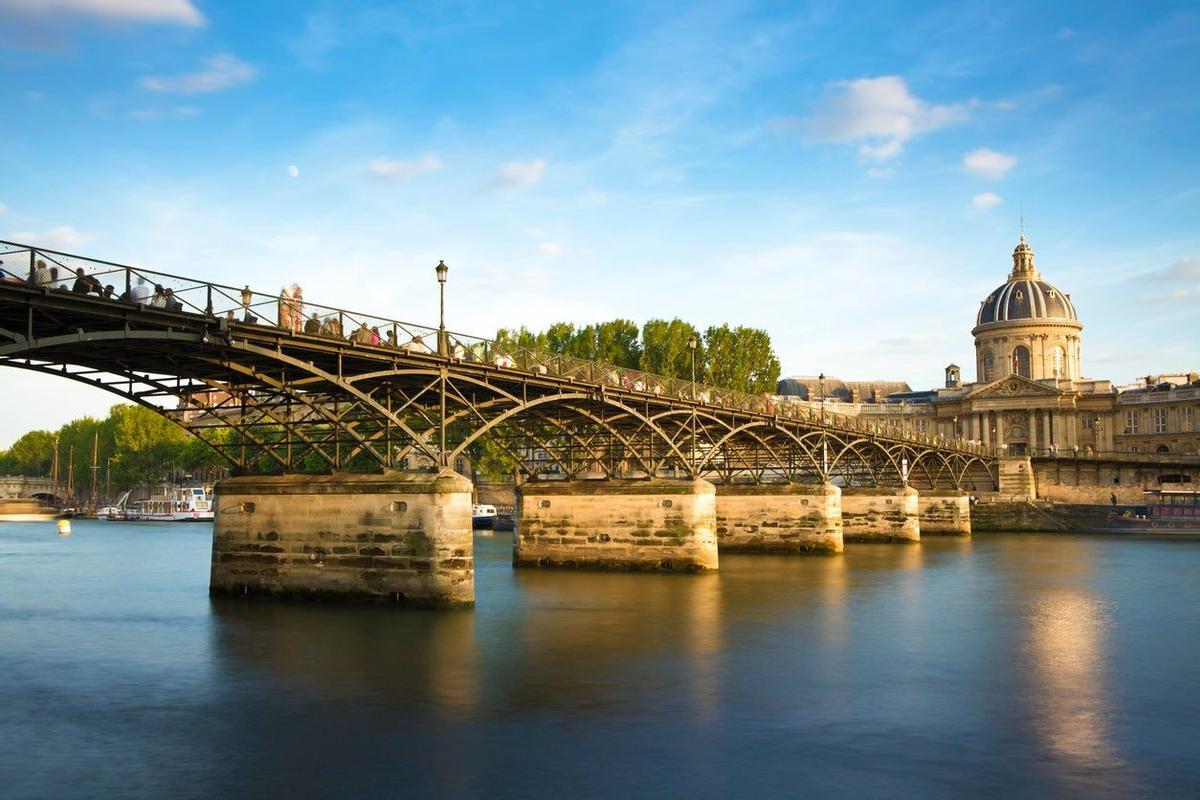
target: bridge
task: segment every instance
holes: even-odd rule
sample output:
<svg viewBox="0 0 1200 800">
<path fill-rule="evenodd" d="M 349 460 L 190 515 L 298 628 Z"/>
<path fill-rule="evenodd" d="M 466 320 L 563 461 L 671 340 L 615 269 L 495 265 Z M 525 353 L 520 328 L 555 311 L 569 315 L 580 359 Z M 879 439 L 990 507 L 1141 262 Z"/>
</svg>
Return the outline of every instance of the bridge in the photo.
<svg viewBox="0 0 1200 800">
<path fill-rule="evenodd" d="M 516 564 L 700 570 L 716 568 L 716 531 L 723 531 L 722 549 L 836 550 L 854 536 L 914 539 L 923 514 L 930 531 L 946 516 L 953 531 L 969 528 L 964 493 L 994 489 L 998 475 L 995 453 L 963 440 L 949 440 L 826 412 L 822 408 L 591 362 L 423 325 L 12 242 L 0 242 L 7 280 L 0 282 L 0 365 L 54 375 L 103 389 L 175 421 L 221 454 L 237 475 L 218 488 L 222 498 L 252 498 L 220 506 L 214 550 L 214 589 L 222 563 L 233 564 L 221 585 L 249 591 L 279 589 L 268 580 L 251 581 L 246 559 L 229 558 L 237 541 L 259 541 L 255 555 L 277 577 L 283 560 L 294 573 L 307 566 L 322 571 L 337 555 L 381 586 L 378 576 L 400 568 L 421 578 L 443 567 L 463 581 L 470 577 L 470 540 L 456 533 L 441 559 L 391 553 L 404 539 L 371 503 L 389 495 L 387 508 L 400 515 L 421 506 L 417 526 L 427 534 L 470 494 L 470 484 L 447 469 L 485 439 L 509 455 L 521 475 Z M 319 524 L 341 526 L 352 508 L 366 528 L 386 527 L 389 547 L 357 547 L 342 554 L 308 540 L 290 548 L 273 544 L 295 520 L 279 523 L 315 495 L 332 517 Z M 788 510 L 756 511 L 783 498 Z M 278 505 L 268 526 L 260 510 Z"/>
</svg>

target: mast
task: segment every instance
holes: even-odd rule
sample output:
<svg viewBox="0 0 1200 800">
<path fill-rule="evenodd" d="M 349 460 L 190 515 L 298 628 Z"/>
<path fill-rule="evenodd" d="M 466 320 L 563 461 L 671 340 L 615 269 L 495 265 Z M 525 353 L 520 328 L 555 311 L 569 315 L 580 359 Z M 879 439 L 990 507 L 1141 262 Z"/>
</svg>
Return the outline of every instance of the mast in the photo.
<svg viewBox="0 0 1200 800">
<path fill-rule="evenodd" d="M 94 432 L 94 438 L 93 455 L 91 469 L 91 481 L 90 500 L 94 505 L 97 494 L 98 460 L 98 430 Z"/>
<path fill-rule="evenodd" d="M 73 456 L 74 446 L 70 444 L 69 449 L 68 471 L 67 478 L 67 485 L 66 489 L 69 497 L 74 498 L 73 465 Z"/>
<path fill-rule="evenodd" d="M 54 494 L 57 499 L 59 489 L 60 469 L 59 442 L 57 436 L 54 441 L 54 449 L 52 465 L 52 477 L 54 488 Z"/>
</svg>

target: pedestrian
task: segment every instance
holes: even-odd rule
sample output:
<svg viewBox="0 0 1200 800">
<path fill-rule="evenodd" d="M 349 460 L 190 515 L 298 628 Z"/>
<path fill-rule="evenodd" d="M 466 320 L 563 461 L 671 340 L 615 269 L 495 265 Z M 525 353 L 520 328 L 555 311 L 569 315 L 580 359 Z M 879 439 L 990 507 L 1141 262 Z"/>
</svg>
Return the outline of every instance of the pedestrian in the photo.
<svg viewBox="0 0 1200 800">
<path fill-rule="evenodd" d="M 138 276 L 136 283 L 132 288 L 131 293 L 131 299 L 133 303 L 144 304 L 148 301 L 150 292 L 144 277 Z"/>
<path fill-rule="evenodd" d="M 370 328 L 370 345 L 379 346 L 382 342 L 380 335 L 379 328 L 377 326 Z"/>
<path fill-rule="evenodd" d="M 1118 499 L 1114 491 L 1110 496 L 1110 502 L 1114 509 L 1117 505 Z"/>
<path fill-rule="evenodd" d="M 71 288 L 72 292 L 78 294 L 86 294 L 90 292 L 92 287 L 91 279 L 85 273 L 82 267 L 75 269 L 75 279 Z"/>
<path fill-rule="evenodd" d="M 289 302 L 290 314 L 290 325 L 289 329 L 294 333 L 300 332 L 304 324 L 302 288 L 294 282 L 291 286 L 291 298 Z"/>
<path fill-rule="evenodd" d="M 309 318 L 305 323 L 304 328 L 304 333 L 311 335 L 319 335 L 321 332 L 321 323 L 316 312 L 313 312 Z"/>
<path fill-rule="evenodd" d="M 349 337 L 350 341 L 359 344 L 371 344 L 371 333 L 364 321 L 356 331 Z"/>
<path fill-rule="evenodd" d="M 155 284 L 154 291 L 149 303 L 150 307 L 165 308 L 166 304 L 166 297 L 164 288 L 160 284 Z"/>
<path fill-rule="evenodd" d="M 1072 449 L 1073 457 L 1077 458 L 1078 454 L 1079 448 L 1077 444 L 1076 444 L 1072 446 Z"/>
<path fill-rule="evenodd" d="M 111 285 L 105 285 L 103 291 L 102 296 L 106 299 L 113 300 L 115 295 L 115 288 Z"/>
<path fill-rule="evenodd" d="M 185 306 L 174 296 L 173 289 L 168 288 L 165 290 L 164 297 L 163 306 L 166 310 L 173 311 L 183 311 Z"/>
<path fill-rule="evenodd" d="M 60 285 L 59 276 L 59 272 L 57 267 L 51 267 L 49 271 L 49 280 L 48 284 L 49 288 L 57 289 L 65 287 Z"/>
<path fill-rule="evenodd" d="M 291 293 L 287 286 L 281 287 L 278 303 L 278 325 L 281 329 L 292 330 L 292 325 L 291 319 L 292 307 L 291 302 L 292 298 Z"/>
<path fill-rule="evenodd" d="M 36 287 L 41 288 L 48 288 L 52 287 L 52 275 L 44 260 L 39 259 L 36 263 L 36 267 L 33 276 L 33 282 Z"/>
<path fill-rule="evenodd" d="M 386 334 L 386 346 L 394 349 L 398 346 L 396 333 L 394 328 L 389 328 Z"/>
</svg>

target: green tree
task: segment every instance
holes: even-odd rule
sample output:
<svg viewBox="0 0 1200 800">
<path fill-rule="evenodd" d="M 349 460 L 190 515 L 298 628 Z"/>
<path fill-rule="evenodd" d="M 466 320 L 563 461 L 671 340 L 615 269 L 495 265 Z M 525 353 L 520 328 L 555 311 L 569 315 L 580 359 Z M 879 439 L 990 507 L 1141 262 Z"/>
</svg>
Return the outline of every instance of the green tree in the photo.
<svg viewBox="0 0 1200 800">
<path fill-rule="evenodd" d="M 143 482 L 155 482 L 167 477 L 180 464 L 185 446 L 191 436 L 172 422 L 142 406 L 116 405 L 109 414 L 115 425 L 114 440 L 117 455 L 114 464 L 114 477 L 127 487 Z"/>
<path fill-rule="evenodd" d="M 46 476 L 50 474 L 53 458 L 55 434 L 44 430 L 34 430 L 22 435 L 0 458 L 0 471 L 35 476 Z"/>
<path fill-rule="evenodd" d="M 753 393 L 774 392 L 780 373 L 780 363 L 772 348 L 769 335 L 764 330 L 741 326 L 732 329 L 727 325 L 709 327 L 705 332 L 706 366 L 705 373 L 707 381 L 717 386 Z"/>
<path fill-rule="evenodd" d="M 649 320 L 643 326 L 641 336 L 641 352 L 639 369 L 645 371 L 690 381 L 692 373 L 692 352 L 688 342 L 696 336 L 696 379 L 703 382 L 705 361 L 704 343 L 699 331 L 693 325 L 676 318 L 669 321 L 658 319 Z"/>
</svg>

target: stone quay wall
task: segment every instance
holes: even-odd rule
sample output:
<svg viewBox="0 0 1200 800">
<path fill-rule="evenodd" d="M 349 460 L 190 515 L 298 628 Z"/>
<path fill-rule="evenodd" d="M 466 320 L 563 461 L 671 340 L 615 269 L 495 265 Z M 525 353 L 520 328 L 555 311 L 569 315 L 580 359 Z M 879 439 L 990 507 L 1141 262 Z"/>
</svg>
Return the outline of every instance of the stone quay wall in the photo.
<svg viewBox="0 0 1200 800">
<path fill-rule="evenodd" d="M 844 542 L 919 542 L 920 530 L 918 501 L 919 493 L 912 487 L 844 488 L 841 494 L 841 501 Z"/>
<path fill-rule="evenodd" d="M 716 489 L 716 530 L 719 549 L 723 552 L 764 553 L 839 553 L 843 551 L 843 532 L 840 488 L 830 483 L 816 485 L 802 484 L 717 484 Z"/>
<path fill-rule="evenodd" d="M 471 482 L 448 469 L 437 474 L 426 472 L 389 472 L 381 475 L 353 474 L 234 477 L 217 483 L 210 592 L 215 595 L 254 595 L 377 602 L 429 606 L 468 606 L 474 603 Z"/>
<path fill-rule="evenodd" d="M 714 486 L 706 480 L 643 480 L 551 481 L 526 483 L 518 487 L 515 520 L 513 564 L 518 567 L 555 567 L 641 571 L 703 572 L 718 569 Z"/>
<path fill-rule="evenodd" d="M 921 536 L 933 535 L 971 536 L 972 527 L 970 497 L 962 492 L 943 492 L 924 490 L 918 496 L 919 528 Z"/>
</svg>

